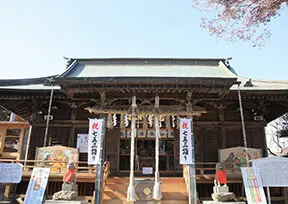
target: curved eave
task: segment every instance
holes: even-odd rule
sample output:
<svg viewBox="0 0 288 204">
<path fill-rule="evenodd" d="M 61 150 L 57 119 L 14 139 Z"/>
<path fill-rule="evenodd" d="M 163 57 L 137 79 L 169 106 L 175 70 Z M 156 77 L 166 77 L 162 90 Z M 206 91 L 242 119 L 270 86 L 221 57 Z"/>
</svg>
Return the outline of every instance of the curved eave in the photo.
<svg viewBox="0 0 288 204">
<path fill-rule="evenodd" d="M 288 93 L 288 81 L 282 80 L 283 81 L 263 80 L 259 80 L 246 78 L 242 77 L 238 77 L 238 81 L 240 82 L 239 89 L 242 91 L 252 92 L 263 91 L 267 92 L 272 91 L 287 91 Z M 232 91 L 237 91 L 238 89 L 238 85 L 234 85 L 229 89 Z M 247 86 L 246 82 L 247 83 L 250 80 L 251 80 L 252 86 Z"/>
<path fill-rule="evenodd" d="M 73 77 L 69 78 L 60 78 L 56 80 L 57 85 L 58 84 L 65 85 L 69 85 L 77 83 L 86 84 L 103 84 L 101 83 L 110 84 L 117 84 L 132 83 L 136 84 L 147 83 L 153 83 L 157 84 L 161 83 L 170 84 L 181 84 L 185 83 L 194 84 L 222 84 L 229 85 L 236 84 L 237 82 L 237 78 L 206 78 L 194 77 L 196 78 L 188 77 L 135 77 L 86 77 L 76 78 L 78 77 L 72 78 Z"/>
</svg>

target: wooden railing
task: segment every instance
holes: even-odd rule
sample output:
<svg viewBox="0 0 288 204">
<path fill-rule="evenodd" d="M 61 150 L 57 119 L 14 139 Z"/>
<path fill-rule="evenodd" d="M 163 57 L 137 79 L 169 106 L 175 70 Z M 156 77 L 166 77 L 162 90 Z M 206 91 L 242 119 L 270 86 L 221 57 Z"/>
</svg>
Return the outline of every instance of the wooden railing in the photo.
<svg viewBox="0 0 288 204">
<path fill-rule="evenodd" d="M 62 180 L 64 173 L 66 169 L 66 162 L 60 162 L 65 165 L 57 167 L 54 166 L 44 165 L 52 162 L 50 161 L 24 160 L 16 160 L 0 159 L 0 162 L 7 163 L 20 163 L 23 165 L 22 180 L 28 182 L 31 176 L 32 171 L 34 167 L 43 167 L 53 169 L 50 173 L 49 179 L 49 183 L 47 187 L 47 198 L 51 198 L 54 193 L 61 190 Z M 78 185 L 81 185 L 77 188 L 81 191 L 78 193 L 83 194 L 80 198 L 91 201 L 93 200 L 93 196 L 87 196 L 86 192 L 94 190 L 94 185 L 90 186 L 91 185 L 82 185 L 85 183 L 94 183 L 96 176 L 96 167 L 87 164 L 87 162 L 75 162 L 77 181 Z M 105 188 L 106 180 L 108 179 L 110 172 L 110 162 L 105 160 L 103 168 L 103 189 Z M 10 198 L 11 194 L 11 185 L 7 185 L 8 190 L 5 195 Z M 25 196 L 25 192 L 21 192 L 19 196 L 23 199 Z"/>
<path fill-rule="evenodd" d="M 29 173 L 31 173 L 34 167 L 44 167 L 52 169 L 50 173 L 51 178 L 57 178 L 63 176 L 65 171 L 67 162 L 48 161 L 36 160 L 16 160 L 0 159 L 0 162 L 13 163 L 19 163 L 23 164 L 23 176 L 29 176 Z M 214 180 L 216 162 L 198 162 L 195 164 L 196 176 L 209 180 L 213 178 Z M 89 165 L 85 162 L 80 161 L 75 163 L 76 168 L 76 172 L 79 178 L 84 182 L 87 181 L 83 178 L 81 178 L 81 174 L 90 180 L 94 175 L 95 178 L 95 170 L 96 170 L 95 166 Z M 241 179 L 241 175 L 240 168 L 232 168 L 227 170 L 227 176 L 234 175 Z M 104 170 L 104 177 L 109 175 L 110 169 L 110 162 L 105 161 L 106 166 Z M 187 174 L 186 173 L 186 169 L 184 164 L 183 167 L 183 175 Z M 59 165 L 57 166 L 48 164 L 55 163 Z"/>
<path fill-rule="evenodd" d="M 23 173 L 27 173 L 32 172 L 33 168 L 36 167 L 41 167 L 50 168 L 51 170 L 51 175 L 55 174 L 62 177 L 66 169 L 66 166 L 68 162 L 56 161 L 52 161 L 32 160 L 14 160 L 4 159 L 0 159 L 0 162 L 5 163 L 19 163 L 23 165 Z M 95 174 L 96 167 L 92 165 L 88 165 L 87 162 L 83 162 L 79 161 L 80 162 L 75 162 L 76 171 L 74 172 L 78 173 Z M 110 162 L 105 161 L 104 166 L 104 172 L 109 173 L 110 167 Z M 48 165 L 52 163 L 56 163 L 60 165 L 56 167 L 57 166 L 50 165 Z"/>
<path fill-rule="evenodd" d="M 197 180 L 202 179 L 204 180 L 202 181 L 209 180 L 210 183 L 212 179 L 213 180 L 214 180 L 216 171 L 216 166 L 217 162 L 196 162 L 195 165 L 195 170 L 196 178 Z M 227 177 L 233 179 L 242 179 L 241 174 L 240 168 L 228 168 L 226 169 L 227 175 Z M 183 177 L 187 182 L 188 174 L 188 167 L 187 165 L 183 165 Z M 244 163 L 243 165 L 245 165 Z"/>
</svg>

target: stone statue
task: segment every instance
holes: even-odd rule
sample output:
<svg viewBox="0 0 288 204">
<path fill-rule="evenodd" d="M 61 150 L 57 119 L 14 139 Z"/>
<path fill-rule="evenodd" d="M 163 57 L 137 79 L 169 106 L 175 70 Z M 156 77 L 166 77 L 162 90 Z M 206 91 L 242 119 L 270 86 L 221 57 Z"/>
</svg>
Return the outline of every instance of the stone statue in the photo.
<svg viewBox="0 0 288 204">
<path fill-rule="evenodd" d="M 214 183 L 212 198 L 214 201 L 219 202 L 236 201 L 235 193 L 229 192 L 229 188 L 227 185 L 227 180 L 225 168 L 225 164 L 221 163 L 217 163 L 216 166 L 216 173 Z"/>
<path fill-rule="evenodd" d="M 76 178 L 75 169 L 76 169 L 74 164 L 75 163 L 72 162 L 68 163 L 67 168 L 63 177 L 63 183 L 66 184 L 76 184 Z"/>
<path fill-rule="evenodd" d="M 75 170 L 76 168 L 73 162 L 69 162 L 67 166 L 67 170 L 66 170 L 64 175 L 63 178 L 62 190 L 60 192 L 56 192 L 53 196 L 52 199 L 55 200 L 74 200 L 77 198 L 78 194 L 78 187 L 76 183 L 76 177 Z"/>
</svg>

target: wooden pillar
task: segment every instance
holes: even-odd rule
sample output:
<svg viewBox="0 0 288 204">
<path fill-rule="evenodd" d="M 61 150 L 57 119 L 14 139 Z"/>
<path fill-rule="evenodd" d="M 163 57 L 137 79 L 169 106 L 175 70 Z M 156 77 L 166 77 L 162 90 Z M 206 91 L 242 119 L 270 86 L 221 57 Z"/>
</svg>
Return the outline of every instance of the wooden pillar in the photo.
<svg viewBox="0 0 288 204">
<path fill-rule="evenodd" d="M 71 106 L 71 117 L 72 125 L 70 129 L 70 134 L 69 141 L 68 143 L 69 147 L 75 147 L 75 141 L 77 140 L 77 136 L 75 134 L 75 126 L 73 122 L 75 119 L 76 121 L 76 111 L 77 106 L 73 103 Z"/>
<path fill-rule="evenodd" d="M 219 145 L 221 149 L 223 149 L 227 147 L 227 142 L 226 129 L 223 123 L 225 122 L 224 110 L 226 107 L 225 105 L 221 104 L 217 105 L 214 106 L 218 109 L 219 115 L 219 120 L 221 124 L 221 134 L 220 132 L 221 139 L 219 143 L 220 143 Z"/>
<path fill-rule="evenodd" d="M 288 187 L 284 187 L 284 196 L 285 204 L 288 204 Z"/>
<path fill-rule="evenodd" d="M 193 132 L 194 127 L 193 126 L 193 117 L 190 118 L 192 118 L 192 122 L 191 126 L 192 130 L 192 139 L 191 137 L 193 147 L 192 152 L 193 161 L 192 164 L 188 164 L 188 203 L 191 204 L 196 204 L 197 202 L 197 192 L 196 175 L 195 156 L 194 140 L 193 137 L 194 137 Z M 186 100 L 187 98 L 186 111 L 188 112 L 192 112 L 193 110 L 192 104 L 191 102 L 192 96 L 192 92 L 188 91 L 187 93 Z"/>
</svg>

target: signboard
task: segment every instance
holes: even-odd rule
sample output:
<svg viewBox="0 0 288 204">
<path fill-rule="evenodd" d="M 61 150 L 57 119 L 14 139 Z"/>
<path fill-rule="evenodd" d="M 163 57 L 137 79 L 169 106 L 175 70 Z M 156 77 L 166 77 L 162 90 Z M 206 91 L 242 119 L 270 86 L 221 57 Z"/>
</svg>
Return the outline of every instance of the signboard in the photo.
<svg viewBox="0 0 288 204">
<path fill-rule="evenodd" d="M 26 193 L 25 197 L 24 204 L 42 204 L 42 202 L 44 195 L 45 191 L 48 181 L 50 170 L 49 168 L 41 168 L 35 167 L 32 172 L 28 187 Z"/>
<path fill-rule="evenodd" d="M 227 174 L 232 173 L 241 173 L 240 170 L 241 167 L 247 167 L 247 156 L 249 160 L 258 159 L 262 157 L 262 153 L 261 149 L 250 148 L 246 148 L 246 150 L 245 151 L 245 147 L 239 147 L 241 146 L 237 147 L 229 148 L 219 150 L 219 160 L 221 163 L 225 163 L 225 167 L 227 170 Z"/>
<path fill-rule="evenodd" d="M 67 163 L 70 162 L 78 163 L 79 154 L 77 148 L 73 148 L 58 145 L 54 146 L 37 148 L 36 152 L 36 156 L 35 160 L 42 161 L 46 161 L 42 163 L 43 162 L 36 163 L 36 166 L 41 167 L 49 167 L 52 174 L 53 173 L 63 173 L 66 171 Z"/>
<path fill-rule="evenodd" d="M 22 175 L 23 165 L 21 164 L 3 163 L 0 163 L 0 183 L 20 183 L 21 179 L 22 179 Z"/>
<path fill-rule="evenodd" d="M 77 134 L 77 149 L 79 149 L 79 152 L 82 153 L 87 153 L 88 151 L 88 134 Z"/>
<path fill-rule="evenodd" d="M 288 158 L 280 157 L 268 157 L 260 159 L 259 159 L 252 161 L 253 167 L 257 168 L 259 171 L 262 181 L 262 185 L 265 187 L 287 187 L 288 185 L 288 170 L 287 172 L 288 166 Z"/>
<path fill-rule="evenodd" d="M 180 164 L 192 164 L 193 162 L 193 152 L 192 152 L 194 147 L 192 145 L 192 135 L 193 137 L 191 125 L 192 123 L 192 119 L 180 119 Z"/>
<path fill-rule="evenodd" d="M 251 167 L 242 167 L 241 169 L 243 181 L 245 189 L 246 196 L 248 204 L 267 204 L 265 195 L 261 180 L 260 175 L 258 169 Z"/>
<path fill-rule="evenodd" d="M 101 119 L 89 119 L 89 129 L 88 148 L 88 164 L 91 165 L 96 164 L 100 164 L 100 151 L 101 139 L 103 132 L 103 122 L 105 122 Z"/>
<path fill-rule="evenodd" d="M 147 175 L 153 174 L 153 168 L 151 167 L 143 167 L 142 170 L 142 174 Z"/>
</svg>

